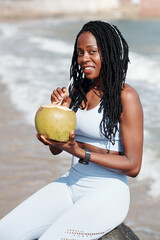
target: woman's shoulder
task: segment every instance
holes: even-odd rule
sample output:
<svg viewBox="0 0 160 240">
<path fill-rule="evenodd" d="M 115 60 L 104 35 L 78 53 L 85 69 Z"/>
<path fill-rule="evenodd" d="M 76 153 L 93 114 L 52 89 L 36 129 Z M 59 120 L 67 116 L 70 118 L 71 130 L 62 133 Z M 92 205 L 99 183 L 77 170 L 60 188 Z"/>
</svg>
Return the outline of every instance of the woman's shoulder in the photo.
<svg viewBox="0 0 160 240">
<path fill-rule="evenodd" d="M 123 87 L 122 88 L 121 96 L 122 102 L 122 104 L 126 104 L 124 103 L 134 101 L 140 101 L 139 98 L 139 96 L 136 90 L 128 84 L 125 83 Z"/>
<path fill-rule="evenodd" d="M 121 97 L 123 109 L 123 115 L 122 113 L 121 118 L 124 114 L 131 115 L 129 116 L 135 115 L 139 113 L 140 114 L 142 114 L 142 107 L 139 96 L 135 89 L 129 85 L 127 84 L 125 84 L 122 89 Z"/>
</svg>

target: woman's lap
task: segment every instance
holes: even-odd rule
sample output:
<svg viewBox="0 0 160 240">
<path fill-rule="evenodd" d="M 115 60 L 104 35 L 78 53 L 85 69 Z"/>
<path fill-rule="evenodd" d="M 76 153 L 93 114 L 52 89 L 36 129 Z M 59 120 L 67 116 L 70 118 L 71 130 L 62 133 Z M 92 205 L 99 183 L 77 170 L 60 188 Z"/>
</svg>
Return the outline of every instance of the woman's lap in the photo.
<svg viewBox="0 0 160 240">
<path fill-rule="evenodd" d="M 73 239 L 77 240 L 86 239 L 90 240 L 93 239 L 98 239 L 106 233 L 110 231 L 122 222 L 125 218 L 127 214 L 129 206 L 129 191 L 126 189 L 116 189 L 114 190 L 110 188 L 110 190 L 106 189 L 105 193 L 104 185 L 98 189 L 96 189 L 91 193 L 85 196 L 80 199 L 64 214 L 51 226 L 49 228 L 38 240 L 50 240 L 54 239 L 61 240 L 68 240 Z"/>
<path fill-rule="evenodd" d="M 48 185 L 33 195 L 4 218 L 0 224 L 0 239 L 7 240 L 31 240 L 35 239 L 44 240 L 53 240 L 74 239 L 79 240 L 85 237 L 89 240 L 98 238 L 111 230 L 123 221 L 127 214 L 129 205 L 129 195 L 128 186 L 118 180 L 113 180 L 112 184 L 104 183 L 94 189 L 84 196 L 80 198 L 77 202 L 73 204 L 71 193 L 65 181 L 65 176 L 55 182 Z"/>
</svg>

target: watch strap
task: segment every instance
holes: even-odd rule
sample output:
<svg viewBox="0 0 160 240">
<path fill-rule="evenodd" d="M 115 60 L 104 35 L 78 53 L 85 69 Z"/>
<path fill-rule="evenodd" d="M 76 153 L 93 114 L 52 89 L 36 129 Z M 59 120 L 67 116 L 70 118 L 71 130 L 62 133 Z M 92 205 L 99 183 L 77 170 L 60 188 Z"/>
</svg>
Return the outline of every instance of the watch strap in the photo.
<svg viewBox="0 0 160 240">
<path fill-rule="evenodd" d="M 79 163 L 83 164 L 88 165 L 90 160 L 91 152 L 89 149 L 85 149 L 85 157 L 84 158 L 80 158 L 79 161 Z"/>
</svg>

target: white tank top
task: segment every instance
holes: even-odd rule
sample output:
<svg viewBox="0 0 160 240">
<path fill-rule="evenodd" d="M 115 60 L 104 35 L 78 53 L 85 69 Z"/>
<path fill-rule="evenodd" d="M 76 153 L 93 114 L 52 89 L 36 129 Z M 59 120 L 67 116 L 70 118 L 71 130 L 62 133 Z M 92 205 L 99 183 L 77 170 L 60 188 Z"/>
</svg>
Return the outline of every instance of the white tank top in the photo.
<svg viewBox="0 0 160 240">
<path fill-rule="evenodd" d="M 102 119 L 103 115 L 103 110 L 100 114 L 98 111 L 99 107 L 99 103 L 96 107 L 90 110 L 85 111 L 85 110 L 78 109 L 76 113 L 77 122 L 76 131 L 75 129 L 76 141 L 77 141 L 86 143 L 100 148 L 113 151 L 123 152 L 123 147 L 121 139 L 120 128 L 119 123 L 118 125 L 119 131 L 116 132 L 115 140 L 115 144 L 113 145 L 100 131 L 100 123 Z"/>
</svg>

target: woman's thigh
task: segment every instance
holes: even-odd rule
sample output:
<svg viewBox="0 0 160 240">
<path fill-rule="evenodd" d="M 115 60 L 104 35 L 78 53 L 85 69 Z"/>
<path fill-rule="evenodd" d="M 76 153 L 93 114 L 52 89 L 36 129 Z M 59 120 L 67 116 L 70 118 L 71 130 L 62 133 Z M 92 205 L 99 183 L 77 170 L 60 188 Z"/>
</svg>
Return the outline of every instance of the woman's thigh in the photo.
<svg viewBox="0 0 160 240">
<path fill-rule="evenodd" d="M 7 240 L 17 240 L 21 239 L 26 240 L 32 240 L 40 237 L 57 219 L 61 215 L 68 209 L 73 205 L 70 192 L 66 182 L 66 177 L 64 176 L 54 182 L 49 184 L 41 189 L 26 200 L 17 207 L 6 216 L 0 221 L 0 239 Z"/>
<path fill-rule="evenodd" d="M 109 183 L 103 184 L 99 187 L 98 187 L 88 194 L 80 199 L 53 224 L 38 240 L 54 240 L 52 239 L 61 240 L 68 240 L 72 239 L 76 240 L 87 239 L 89 240 L 98 239 L 106 233 L 110 231 L 123 222 L 126 216 L 128 211 L 130 198 L 129 194 L 129 190 L 127 185 L 118 180 L 109 181 Z"/>
</svg>

